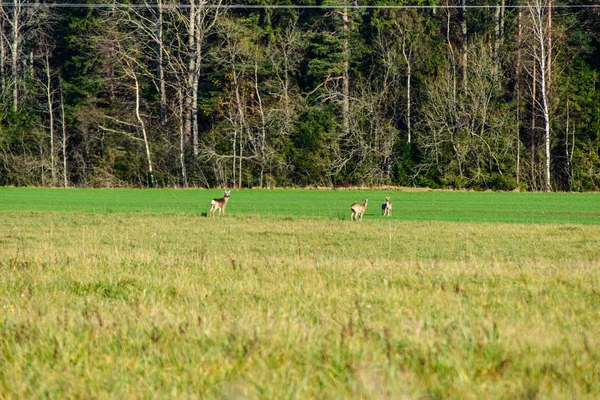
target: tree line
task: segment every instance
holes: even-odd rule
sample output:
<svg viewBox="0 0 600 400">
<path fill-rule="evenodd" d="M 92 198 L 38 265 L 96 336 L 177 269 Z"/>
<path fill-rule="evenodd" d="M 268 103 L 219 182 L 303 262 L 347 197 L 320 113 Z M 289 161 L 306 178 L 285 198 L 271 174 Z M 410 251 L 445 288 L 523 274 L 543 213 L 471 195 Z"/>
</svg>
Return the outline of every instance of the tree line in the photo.
<svg viewBox="0 0 600 400">
<path fill-rule="evenodd" d="M 600 7 L 571 7 L 597 1 L 519 0 L 388 0 L 384 1 L 304 0 L 292 4 L 323 8 L 243 8 L 225 0 L 143 1 L 89 1 L 85 7 L 58 7 L 42 2 L 0 0 L 0 185 L 119 187 L 234 187 L 396 185 L 453 188 L 546 191 L 588 191 L 600 188 L 600 94 L 598 90 L 600 61 Z M 235 1 L 239 5 L 292 5 L 289 0 Z M 413 5 L 421 8 L 360 7 L 356 6 Z"/>
</svg>

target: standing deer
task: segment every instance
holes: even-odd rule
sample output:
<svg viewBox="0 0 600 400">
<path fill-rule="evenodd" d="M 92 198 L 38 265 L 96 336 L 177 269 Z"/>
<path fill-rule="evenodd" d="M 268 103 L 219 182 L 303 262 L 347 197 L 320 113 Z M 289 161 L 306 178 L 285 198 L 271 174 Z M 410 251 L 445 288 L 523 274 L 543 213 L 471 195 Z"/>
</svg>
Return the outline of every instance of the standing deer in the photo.
<svg viewBox="0 0 600 400">
<path fill-rule="evenodd" d="M 354 220 L 360 219 L 361 221 L 363 215 L 366 210 L 368 199 L 364 199 L 362 205 L 358 203 L 356 203 L 352 204 L 351 209 L 352 212 L 351 217 L 351 221 Z"/>
<path fill-rule="evenodd" d="M 387 196 L 385 201 L 382 205 L 382 214 L 383 216 L 388 215 L 386 216 L 391 216 L 392 207 L 392 203 L 389 196 Z"/>
<path fill-rule="evenodd" d="M 224 215 L 225 213 L 225 209 L 230 196 L 230 191 L 225 191 L 224 196 L 223 198 L 213 199 L 211 202 L 210 216 L 213 217 L 216 210 L 218 209 L 219 211 L 219 215 Z"/>
</svg>

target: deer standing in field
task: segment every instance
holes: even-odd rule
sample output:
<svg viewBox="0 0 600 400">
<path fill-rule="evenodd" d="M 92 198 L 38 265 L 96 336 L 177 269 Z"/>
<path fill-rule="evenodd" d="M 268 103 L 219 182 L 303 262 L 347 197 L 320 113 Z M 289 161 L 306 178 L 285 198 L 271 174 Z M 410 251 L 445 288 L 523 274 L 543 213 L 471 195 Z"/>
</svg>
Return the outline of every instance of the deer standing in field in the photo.
<svg viewBox="0 0 600 400">
<path fill-rule="evenodd" d="M 387 196 L 385 201 L 382 205 L 382 215 L 385 216 L 391 216 L 392 207 L 392 203 L 389 196 Z"/>
<path fill-rule="evenodd" d="M 230 196 L 230 191 L 225 191 L 224 196 L 223 198 L 213 199 L 211 202 L 210 216 L 213 217 L 216 210 L 218 209 L 219 211 L 219 215 L 224 215 L 225 213 L 225 209 Z"/>
<path fill-rule="evenodd" d="M 362 217 L 366 209 L 368 201 L 368 199 L 364 199 L 362 205 L 358 203 L 356 203 L 352 204 L 351 209 L 352 212 L 351 217 L 351 221 L 359 219 L 362 220 Z"/>
</svg>

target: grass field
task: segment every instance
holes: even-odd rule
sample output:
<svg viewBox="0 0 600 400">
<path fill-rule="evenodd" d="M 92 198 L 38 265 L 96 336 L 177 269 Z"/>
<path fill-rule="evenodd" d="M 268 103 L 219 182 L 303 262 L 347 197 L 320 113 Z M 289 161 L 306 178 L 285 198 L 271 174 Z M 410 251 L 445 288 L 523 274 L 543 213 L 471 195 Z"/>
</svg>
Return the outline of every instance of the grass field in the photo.
<svg viewBox="0 0 600 400">
<path fill-rule="evenodd" d="M 353 190 L 278 190 L 233 190 L 227 212 L 233 215 L 246 214 L 269 216 L 303 216 L 345 219 L 350 217 L 350 204 L 367 197 L 370 202 L 364 218 L 374 218 L 381 215 L 381 204 L 389 194 L 394 205 L 392 218 L 407 221 L 438 221 L 552 223 L 600 224 L 600 194 L 476 192 Z M 74 189 L 0 188 L 0 211 L 78 211 L 92 213 L 126 213 L 133 212 L 202 214 L 210 210 L 210 199 L 223 196 L 223 190 Z"/>
<path fill-rule="evenodd" d="M 385 191 L 351 191 L 259 190 L 233 191 L 225 218 L 205 218 L 211 198 L 222 192 L 197 190 L 57 190 L 0 188 L 0 397 L 105 398 L 510 398 L 598 398 L 600 394 L 600 223 L 599 195 L 424 192 L 392 192 L 393 218 L 378 215 Z M 368 196 L 371 202 L 363 222 L 350 223 L 349 203 Z"/>
</svg>

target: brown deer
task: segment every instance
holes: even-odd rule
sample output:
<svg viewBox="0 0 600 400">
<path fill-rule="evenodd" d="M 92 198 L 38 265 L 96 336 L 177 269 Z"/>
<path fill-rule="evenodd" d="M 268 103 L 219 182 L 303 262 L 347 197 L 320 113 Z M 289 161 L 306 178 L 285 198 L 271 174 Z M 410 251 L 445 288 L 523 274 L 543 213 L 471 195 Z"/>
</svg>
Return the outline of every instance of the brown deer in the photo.
<svg viewBox="0 0 600 400">
<path fill-rule="evenodd" d="M 210 216 L 213 217 L 216 210 L 218 209 L 219 211 L 219 215 L 224 215 L 225 213 L 225 209 L 230 196 L 230 191 L 225 191 L 224 196 L 223 198 L 213 199 L 211 202 Z"/>
<path fill-rule="evenodd" d="M 361 221 L 363 215 L 366 210 L 368 199 L 364 199 L 362 205 L 358 203 L 356 203 L 352 204 L 351 209 L 352 212 L 351 217 L 351 221 L 360 219 Z"/>
<path fill-rule="evenodd" d="M 382 215 L 385 216 L 391 216 L 392 207 L 392 203 L 389 196 L 387 196 L 385 201 L 382 205 Z"/>
</svg>

